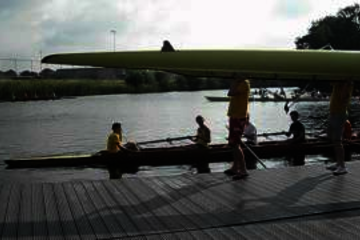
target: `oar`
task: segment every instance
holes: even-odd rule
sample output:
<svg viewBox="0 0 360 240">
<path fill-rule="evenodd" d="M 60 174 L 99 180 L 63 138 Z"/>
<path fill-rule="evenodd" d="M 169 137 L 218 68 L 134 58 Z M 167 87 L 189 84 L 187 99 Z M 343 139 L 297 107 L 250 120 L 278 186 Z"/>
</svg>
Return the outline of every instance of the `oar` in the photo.
<svg viewBox="0 0 360 240">
<path fill-rule="evenodd" d="M 168 138 L 156 140 L 149 141 L 137 142 L 138 145 L 152 144 L 155 143 L 167 142 L 171 143 L 173 141 L 178 141 L 187 139 L 191 139 L 195 137 L 196 136 L 184 136 L 182 137 Z"/>
<path fill-rule="evenodd" d="M 251 147 L 246 146 L 248 145 L 246 144 L 243 142 L 242 142 L 245 147 L 257 160 L 265 169 L 267 168 L 265 164 L 263 162 L 250 148 Z"/>
<path fill-rule="evenodd" d="M 265 133 L 257 134 L 258 137 L 262 137 L 275 136 L 284 135 L 287 133 L 283 131 L 281 132 L 267 133 Z"/>
<path fill-rule="evenodd" d="M 257 160 L 266 170 L 267 167 L 266 166 L 260 158 L 246 145 L 248 144 L 245 144 L 242 140 L 242 143 L 247 149 Z M 226 125 L 226 127 L 229 131 L 229 126 Z"/>
<path fill-rule="evenodd" d="M 286 112 L 286 115 L 289 111 L 291 106 L 295 104 L 305 92 L 305 91 L 309 85 L 309 82 L 302 91 L 302 93 L 300 93 L 294 100 L 293 98 L 293 102 L 290 104 L 289 105 L 290 100 L 286 101 L 284 108 L 285 112 Z"/>
</svg>

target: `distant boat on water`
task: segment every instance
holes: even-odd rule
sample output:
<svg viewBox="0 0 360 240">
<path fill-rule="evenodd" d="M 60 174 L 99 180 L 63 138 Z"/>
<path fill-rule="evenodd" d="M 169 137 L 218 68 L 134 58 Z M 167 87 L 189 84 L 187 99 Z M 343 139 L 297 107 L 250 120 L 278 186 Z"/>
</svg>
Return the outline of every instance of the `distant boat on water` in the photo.
<svg viewBox="0 0 360 240">
<path fill-rule="evenodd" d="M 274 98 L 266 97 L 268 98 L 256 97 L 250 97 L 249 100 L 251 102 L 284 102 L 294 100 L 291 98 Z M 296 101 L 301 102 L 320 102 L 329 101 L 329 98 L 325 98 L 309 97 L 303 97 L 299 99 Z M 220 96 L 205 96 L 205 97 L 208 101 L 215 102 L 225 102 L 229 101 L 230 98 L 225 96 L 226 97 Z"/>
</svg>

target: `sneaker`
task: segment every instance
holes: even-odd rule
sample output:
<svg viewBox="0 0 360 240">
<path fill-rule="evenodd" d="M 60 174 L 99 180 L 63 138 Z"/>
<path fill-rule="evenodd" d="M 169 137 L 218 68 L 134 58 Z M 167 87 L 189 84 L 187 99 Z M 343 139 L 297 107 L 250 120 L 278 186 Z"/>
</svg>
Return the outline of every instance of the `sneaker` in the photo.
<svg viewBox="0 0 360 240">
<path fill-rule="evenodd" d="M 336 164 L 331 164 L 333 165 L 326 166 L 326 169 L 331 171 L 335 171 L 338 167 L 338 165 Z"/>
<path fill-rule="evenodd" d="M 345 168 L 347 167 L 339 167 L 334 171 L 333 170 L 333 174 L 336 176 L 341 175 L 348 173 L 347 169 Z"/>
<path fill-rule="evenodd" d="M 249 176 L 250 175 L 246 172 L 244 173 L 238 173 L 232 177 L 232 180 L 240 180 L 245 178 Z"/>
</svg>

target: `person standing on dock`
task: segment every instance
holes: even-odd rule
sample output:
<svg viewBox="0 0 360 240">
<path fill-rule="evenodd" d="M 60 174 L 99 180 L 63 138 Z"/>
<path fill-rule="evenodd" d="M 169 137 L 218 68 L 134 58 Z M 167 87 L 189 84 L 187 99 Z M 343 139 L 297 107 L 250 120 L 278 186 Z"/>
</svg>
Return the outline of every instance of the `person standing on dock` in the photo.
<svg viewBox="0 0 360 240">
<path fill-rule="evenodd" d="M 290 116 L 293 122 L 291 124 L 288 132 L 284 132 L 287 137 L 293 136 L 292 138 L 287 141 L 291 144 L 300 144 L 305 142 L 306 141 L 305 132 L 305 128 L 303 124 L 298 120 L 299 118 L 299 113 L 296 111 L 292 111 L 291 113 L 290 111 Z M 291 165 L 294 166 L 300 166 L 305 164 L 305 154 L 304 154 L 300 152 L 296 152 L 288 156 Z"/>
<path fill-rule="evenodd" d="M 230 97 L 227 116 L 229 117 L 229 131 L 228 142 L 229 146 L 233 147 L 233 163 L 232 167 L 224 172 L 225 174 L 232 175 L 234 180 L 245 178 L 248 174 L 245 160 L 243 151 L 241 147 L 242 142 L 241 138 L 243 135 L 247 120 L 249 109 L 250 83 L 249 81 L 243 77 L 237 77 L 232 83 L 228 92 L 227 96 Z"/>
<path fill-rule="evenodd" d="M 345 166 L 344 157 L 345 159 L 344 149 L 342 143 L 342 137 L 343 133 L 344 125 L 347 119 L 348 114 L 347 109 L 351 99 L 353 88 L 353 83 L 350 81 L 346 81 L 344 82 L 336 82 L 332 84 L 333 88 L 332 93 L 330 99 L 330 108 L 329 123 L 327 131 L 328 137 L 334 145 L 335 157 L 336 163 L 327 167 L 327 169 L 333 171 L 333 175 L 340 175 L 345 174 L 348 172 Z"/>
<path fill-rule="evenodd" d="M 163 45 L 161 49 L 161 52 L 175 52 L 175 50 L 173 46 L 171 45 L 170 41 L 166 40 L 164 40 L 163 43 Z"/>
</svg>

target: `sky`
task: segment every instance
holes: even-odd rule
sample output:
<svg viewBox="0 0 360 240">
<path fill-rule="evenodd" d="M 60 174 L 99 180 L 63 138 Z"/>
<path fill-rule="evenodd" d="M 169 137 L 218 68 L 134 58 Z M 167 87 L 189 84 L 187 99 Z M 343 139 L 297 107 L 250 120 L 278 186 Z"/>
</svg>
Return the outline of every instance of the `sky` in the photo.
<svg viewBox="0 0 360 240">
<path fill-rule="evenodd" d="M 13 57 L 22 58 L 39 58 L 53 53 L 66 52 L 114 51 L 114 42 L 116 51 L 131 50 L 151 50 L 160 49 L 163 40 L 168 39 L 176 49 L 214 49 L 275 48 L 290 49 L 295 48 L 294 42 L 296 38 L 305 34 L 313 21 L 329 15 L 334 15 L 341 8 L 354 4 L 355 0 L 180 0 L 30 0 L 0 0 L 0 59 Z"/>
</svg>

